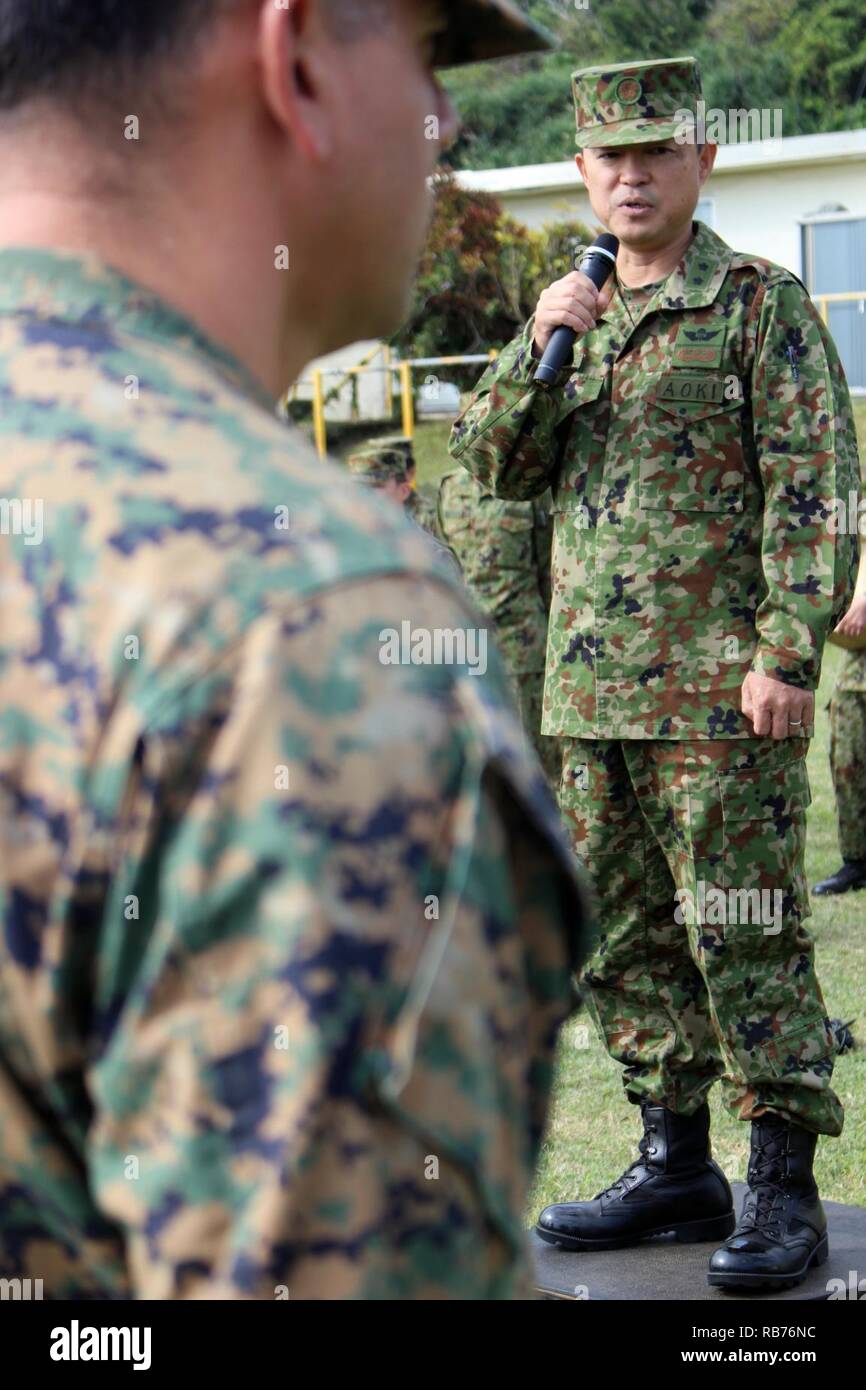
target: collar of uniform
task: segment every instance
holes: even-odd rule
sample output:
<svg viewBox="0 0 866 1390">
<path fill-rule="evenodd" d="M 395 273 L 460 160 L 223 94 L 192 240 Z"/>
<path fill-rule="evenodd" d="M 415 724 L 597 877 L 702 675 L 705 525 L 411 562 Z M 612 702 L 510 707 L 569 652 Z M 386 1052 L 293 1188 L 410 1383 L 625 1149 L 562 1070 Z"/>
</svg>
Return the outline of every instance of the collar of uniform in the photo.
<svg viewBox="0 0 866 1390">
<path fill-rule="evenodd" d="M 95 257 L 43 248 L 13 247 L 0 249 L 0 314 L 25 314 L 47 321 L 69 323 L 163 343 L 208 359 L 224 379 L 271 411 L 276 407 L 273 399 L 231 352 L 215 343 L 192 322 L 150 290 L 130 280 Z"/>
<path fill-rule="evenodd" d="M 702 222 L 693 222 L 694 235 L 681 260 L 669 276 L 657 307 L 667 309 L 691 309 L 708 306 L 714 302 L 729 269 L 733 253 L 724 241 Z"/>
<path fill-rule="evenodd" d="M 616 293 L 599 319 L 627 338 L 642 319 L 659 310 L 693 309 L 713 304 L 729 268 L 733 253 L 726 243 L 702 222 L 694 222 L 692 239 L 681 260 L 662 285 L 647 302 L 641 311 L 640 318 L 632 322 L 620 296 Z"/>
</svg>

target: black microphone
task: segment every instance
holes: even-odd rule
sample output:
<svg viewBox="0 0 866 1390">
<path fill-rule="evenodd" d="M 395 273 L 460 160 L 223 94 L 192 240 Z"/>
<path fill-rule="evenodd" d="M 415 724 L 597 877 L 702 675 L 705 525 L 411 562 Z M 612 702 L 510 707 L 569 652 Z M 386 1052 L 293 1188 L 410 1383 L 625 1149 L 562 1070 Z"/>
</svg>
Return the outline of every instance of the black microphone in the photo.
<svg viewBox="0 0 866 1390">
<path fill-rule="evenodd" d="M 534 378 L 535 383 L 547 389 L 556 383 L 560 371 L 573 347 L 577 335 L 573 329 L 565 325 L 555 329 L 545 350 Z M 619 242 L 616 237 L 608 233 L 602 233 L 586 251 L 577 269 L 588 277 L 600 291 L 614 269 Z"/>
</svg>

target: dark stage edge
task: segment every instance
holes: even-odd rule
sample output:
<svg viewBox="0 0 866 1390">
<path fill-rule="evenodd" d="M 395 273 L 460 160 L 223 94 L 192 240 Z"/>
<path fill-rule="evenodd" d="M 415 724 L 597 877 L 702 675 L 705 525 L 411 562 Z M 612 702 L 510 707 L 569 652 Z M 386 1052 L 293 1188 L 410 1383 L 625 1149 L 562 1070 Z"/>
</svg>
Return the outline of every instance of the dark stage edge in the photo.
<svg viewBox="0 0 866 1390">
<path fill-rule="evenodd" d="M 600 1301 L 720 1301 L 725 1303 L 827 1300 L 835 1290 L 827 1284 L 832 1278 L 843 1280 L 844 1292 L 836 1295 L 850 1301 L 850 1271 L 856 1271 L 854 1282 L 866 1276 L 866 1209 L 824 1200 L 828 1223 L 830 1249 L 827 1263 L 811 1270 L 803 1285 L 778 1292 L 734 1292 L 712 1287 L 707 1282 L 707 1265 L 715 1246 L 712 1242 L 691 1245 L 679 1244 L 662 1237 L 625 1250 L 575 1253 L 545 1243 L 532 1231 L 531 1240 L 537 1295 L 541 1300 Z M 735 1210 L 739 1216 L 746 1188 L 743 1183 L 733 1183 Z M 860 1296 L 866 1299 L 866 1283 Z"/>
</svg>

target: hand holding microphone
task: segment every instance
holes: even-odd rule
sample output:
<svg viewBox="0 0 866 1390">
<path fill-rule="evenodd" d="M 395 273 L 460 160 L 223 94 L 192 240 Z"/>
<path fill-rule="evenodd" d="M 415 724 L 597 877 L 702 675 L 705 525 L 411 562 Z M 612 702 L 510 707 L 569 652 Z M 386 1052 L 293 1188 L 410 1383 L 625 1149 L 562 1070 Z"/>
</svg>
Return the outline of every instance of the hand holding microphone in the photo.
<svg viewBox="0 0 866 1390">
<path fill-rule="evenodd" d="M 600 293 L 613 271 L 619 242 L 613 235 L 604 232 L 587 250 L 580 263 L 579 269 L 571 272 L 544 291 L 539 299 L 535 319 L 534 352 L 543 356 L 534 380 L 544 388 L 555 384 L 560 369 L 566 362 L 577 337 L 595 327 L 597 316 L 609 301 L 610 293 Z"/>
</svg>

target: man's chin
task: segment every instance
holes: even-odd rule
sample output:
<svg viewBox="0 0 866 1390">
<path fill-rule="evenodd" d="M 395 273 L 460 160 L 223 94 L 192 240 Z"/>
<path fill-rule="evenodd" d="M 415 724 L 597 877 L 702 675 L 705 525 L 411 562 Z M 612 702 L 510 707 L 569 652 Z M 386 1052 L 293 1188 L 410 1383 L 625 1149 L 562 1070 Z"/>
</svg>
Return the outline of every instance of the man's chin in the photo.
<svg viewBox="0 0 866 1390">
<path fill-rule="evenodd" d="M 644 246 L 664 241 L 665 229 L 654 215 L 644 218 L 616 216 L 610 229 L 620 242 L 628 246 Z"/>
</svg>

